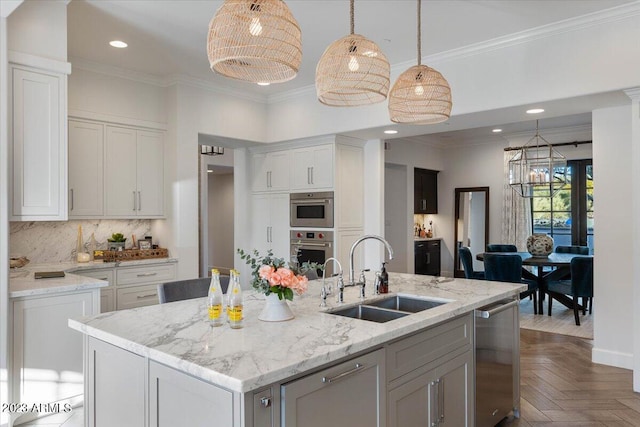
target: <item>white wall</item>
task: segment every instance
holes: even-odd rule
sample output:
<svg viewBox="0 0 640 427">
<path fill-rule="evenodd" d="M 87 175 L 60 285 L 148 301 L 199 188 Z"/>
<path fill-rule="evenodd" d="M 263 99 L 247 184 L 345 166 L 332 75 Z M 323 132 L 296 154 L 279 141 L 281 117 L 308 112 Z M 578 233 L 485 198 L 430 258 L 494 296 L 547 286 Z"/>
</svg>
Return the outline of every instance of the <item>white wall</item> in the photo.
<svg viewBox="0 0 640 427">
<path fill-rule="evenodd" d="M 23 2 L 10 16 L 8 20 L 8 49 L 47 58 L 67 62 L 67 26 L 66 1 L 36 1 L 32 0 Z"/>
<path fill-rule="evenodd" d="M 7 328 L 8 322 L 8 288 L 9 268 L 8 261 L 9 257 L 8 224 L 8 148 L 9 141 L 8 134 L 8 100 L 6 95 L 8 83 L 7 40 L 7 20 L 4 16 L 0 16 L 0 396 L 9 396 L 7 380 L 8 376 L 7 371 L 8 354 L 7 343 L 8 332 Z M 8 421 L 8 414 L 3 411 L 0 415 L 0 425 L 4 426 Z M 4 403 L 5 399 L 0 399 Z"/>
<path fill-rule="evenodd" d="M 406 210 L 402 208 L 407 206 L 408 193 L 406 188 L 408 169 L 405 165 L 397 165 L 389 163 L 385 163 L 385 183 L 384 190 L 385 194 L 384 203 L 385 238 L 391 245 L 394 250 L 394 258 L 393 262 L 389 264 L 388 271 L 405 273 L 410 272 L 408 259 L 412 254 L 410 244 L 413 244 L 413 240 L 409 241 L 406 230 L 412 226 L 407 221 Z"/>
<path fill-rule="evenodd" d="M 594 235 L 594 335 L 593 361 L 600 363 L 610 364 L 631 369 L 633 365 L 633 339 L 638 337 L 638 330 L 631 334 L 633 321 L 633 282 L 632 271 L 637 260 L 633 253 L 633 242 L 631 238 L 632 226 L 638 219 L 633 214 L 632 207 L 633 199 L 640 196 L 632 192 L 632 167 L 638 168 L 640 165 L 632 165 L 631 150 L 631 106 L 624 106 L 593 111 L 594 208 L 596 229 Z"/>
</svg>

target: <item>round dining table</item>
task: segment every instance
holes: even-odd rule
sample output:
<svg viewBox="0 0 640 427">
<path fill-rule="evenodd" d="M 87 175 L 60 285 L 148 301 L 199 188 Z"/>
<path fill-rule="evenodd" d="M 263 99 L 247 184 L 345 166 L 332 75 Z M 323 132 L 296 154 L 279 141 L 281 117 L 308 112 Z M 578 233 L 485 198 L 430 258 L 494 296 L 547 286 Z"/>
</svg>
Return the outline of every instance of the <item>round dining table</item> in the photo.
<svg viewBox="0 0 640 427">
<path fill-rule="evenodd" d="M 570 253 L 559 253 L 553 252 L 545 257 L 534 257 L 528 252 L 491 252 L 492 254 L 513 255 L 519 255 L 522 259 L 522 263 L 523 267 L 528 266 L 536 267 L 536 275 L 527 269 L 523 268 L 523 278 L 531 280 L 535 280 L 538 286 L 538 314 L 543 314 L 543 303 L 546 292 L 546 285 L 549 281 L 565 279 L 570 275 L 570 269 L 571 259 L 578 257 L 593 256 Z M 564 305 L 569 308 L 573 308 L 573 302 L 569 297 L 554 294 L 554 298 Z M 475 256 L 480 261 L 484 261 L 484 253 L 480 253 Z M 554 267 L 546 272 L 543 267 Z"/>
</svg>

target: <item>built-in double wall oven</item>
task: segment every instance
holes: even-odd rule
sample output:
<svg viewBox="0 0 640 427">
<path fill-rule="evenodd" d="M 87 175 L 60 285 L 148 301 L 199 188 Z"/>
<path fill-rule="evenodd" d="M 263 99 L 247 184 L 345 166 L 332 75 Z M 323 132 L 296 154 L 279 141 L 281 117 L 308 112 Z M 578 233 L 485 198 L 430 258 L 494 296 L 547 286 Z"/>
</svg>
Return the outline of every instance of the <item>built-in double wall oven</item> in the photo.
<svg viewBox="0 0 640 427">
<path fill-rule="evenodd" d="M 298 262 L 301 264 L 305 262 L 315 262 L 322 264 L 329 258 L 334 256 L 334 235 L 333 231 L 315 230 L 290 230 L 290 236 L 291 254 L 297 253 Z M 326 265 L 325 277 L 330 277 L 334 270 L 332 263 Z"/>
<path fill-rule="evenodd" d="M 333 228 L 334 224 L 334 192 L 309 192 L 305 193 L 290 193 L 290 227 L 318 228 Z"/>
</svg>

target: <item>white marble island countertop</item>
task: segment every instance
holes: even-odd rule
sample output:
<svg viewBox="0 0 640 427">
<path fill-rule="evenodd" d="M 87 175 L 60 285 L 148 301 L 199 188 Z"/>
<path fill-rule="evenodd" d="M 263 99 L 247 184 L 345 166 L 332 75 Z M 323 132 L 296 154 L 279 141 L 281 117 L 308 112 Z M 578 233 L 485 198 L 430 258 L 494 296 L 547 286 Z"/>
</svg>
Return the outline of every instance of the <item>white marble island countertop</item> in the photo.
<svg viewBox="0 0 640 427">
<path fill-rule="evenodd" d="M 396 293 L 451 300 L 446 304 L 385 323 L 378 323 L 330 314 L 325 311 L 336 309 L 335 292 L 327 298 L 327 308 L 319 308 L 320 281 L 310 282 L 308 292 L 289 303 L 295 315 L 293 320 L 282 322 L 264 322 L 256 319 L 264 304 L 264 295 L 249 291 L 245 291 L 245 320 L 243 329 L 231 329 L 227 324 L 216 328 L 210 327 L 206 319 L 206 298 L 195 299 L 101 314 L 96 316 L 69 320 L 70 327 L 93 337 L 151 359 L 233 391 L 246 392 L 286 379 L 369 349 L 374 349 L 388 342 L 436 324 L 470 312 L 475 309 L 506 298 L 512 298 L 527 288 L 516 284 L 404 274 L 390 273 L 390 294 L 367 297 L 367 299 L 380 298 Z M 351 287 L 345 289 L 345 306 L 357 304 L 359 288 Z"/>
<path fill-rule="evenodd" d="M 106 263 L 101 261 L 83 263 L 71 262 L 51 263 L 29 264 L 20 268 L 11 269 L 9 276 L 9 297 L 13 298 L 43 294 L 48 294 L 108 286 L 109 282 L 81 275 L 83 270 L 92 270 L 149 264 L 172 263 L 178 262 L 175 258 L 161 258 L 144 260 Z M 34 279 L 34 272 L 49 272 L 52 271 L 64 271 L 66 277 L 41 279 Z"/>
</svg>

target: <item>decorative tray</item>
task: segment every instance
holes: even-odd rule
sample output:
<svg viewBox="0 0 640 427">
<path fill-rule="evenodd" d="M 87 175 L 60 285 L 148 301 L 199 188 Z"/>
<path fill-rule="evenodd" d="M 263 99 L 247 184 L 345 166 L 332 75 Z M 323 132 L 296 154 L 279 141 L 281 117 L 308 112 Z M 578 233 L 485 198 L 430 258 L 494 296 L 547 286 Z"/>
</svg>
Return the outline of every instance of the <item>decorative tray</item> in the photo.
<svg viewBox="0 0 640 427">
<path fill-rule="evenodd" d="M 158 248 L 154 249 L 128 249 L 120 251 L 104 250 L 94 252 L 94 259 L 101 259 L 105 262 L 126 261 L 130 261 L 159 258 L 168 258 L 168 249 L 164 248 Z"/>
</svg>

